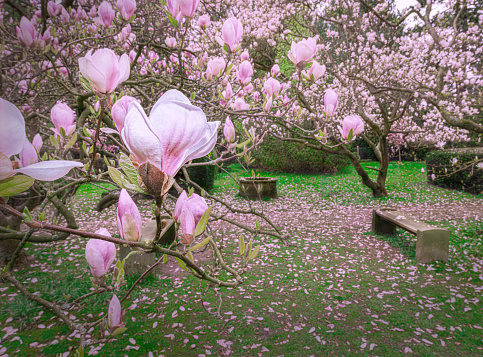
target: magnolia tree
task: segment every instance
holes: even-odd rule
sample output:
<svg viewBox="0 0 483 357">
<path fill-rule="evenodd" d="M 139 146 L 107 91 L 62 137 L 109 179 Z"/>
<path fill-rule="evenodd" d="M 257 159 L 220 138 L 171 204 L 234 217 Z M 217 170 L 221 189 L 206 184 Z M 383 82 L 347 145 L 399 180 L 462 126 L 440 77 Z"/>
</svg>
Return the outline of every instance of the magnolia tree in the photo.
<svg viewBox="0 0 483 357">
<path fill-rule="evenodd" d="M 221 165 L 228 159 L 250 164 L 252 151 L 267 134 L 330 153 L 349 156 L 365 184 L 378 196 L 384 196 L 390 135 L 408 134 L 416 140 L 464 139 L 465 134 L 445 125 L 438 95 L 448 96 L 445 108 L 453 118 L 461 104 L 470 116 L 474 102 L 453 100 L 452 76 L 434 77 L 439 70 L 433 56 L 440 56 L 439 48 L 421 53 L 431 40 L 426 30 L 409 34 L 398 32 L 402 22 L 393 27 L 390 11 L 382 6 L 362 11 L 361 4 L 328 4 L 252 1 L 228 1 L 202 4 L 195 0 L 149 1 L 120 0 L 112 1 L 74 0 L 61 2 L 32 0 L 29 4 L 4 1 L 0 10 L 3 43 L 0 54 L 4 75 L 1 82 L 0 207 L 1 215 L 0 240 L 11 251 L 5 259 L 9 263 L 0 276 L 17 287 L 24 295 L 56 313 L 72 330 L 78 330 L 84 345 L 86 331 L 102 322 L 100 339 L 110 338 L 124 331 L 121 304 L 151 270 L 171 257 L 185 270 L 213 286 L 238 286 L 248 269 L 248 262 L 256 257 L 259 247 L 252 247 L 257 236 L 270 235 L 286 244 L 286 238 L 262 211 L 249 201 L 249 208 L 237 207 L 217 196 L 210 195 L 188 176 L 189 166 Z M 107 320 L 75 323 L 65 312 L 93 294 L 82 296 L 61 306 L 31 293 L 16 279 L 12 267 L 26 242 L 49 242 L 68 239 L 74 235 L 86 238 L 85 254 L 97 295 L 116 291 L 124 284 L 123 261 L 116 259 L 116 245 L 128 245 L 135 252 L 158 252 L 164 256 L 147 269 L 120 300 L 115 293 L 110 300 Z M 112 183 L 118 186 L 117 228 L 120 238 L 102 227 L 96 233 L 78 230 L 75 214 L 68 209 L 69 197 L 80 184 Z M 219 234 L 210 225 L 219 219 L 249 233 L 248 241 L 240 236 L 238 254 L 243 263 L 229 266 L 220 251 Z M 381 162 L 376 182 L 372 180 L 349 147 L 355 136 L 360 136 L 372 146 Z M 142 217 L 131 196 L 136 193 L 150 194 L 154 201 L 155 235 L 146 240 L 143 234 Z M 473 70 L 473 58 L 460 52 L 478 50 L 457 36 L 456 60 L 468 58 L 464 73 L 473 73 L 475 86 L 481 85 L 480 73 Z M 164 211 L 176 220 L 177 238 L 168 248 L 160 244 Z M 195 264 L 192 253 L 204 247 L 212 250 L 215 266 Z M 257 218 L 253 225 L 226 217 L 228 211 Z M 45 211 L 55 207 L 62 220 L 46 218 Z M 442 79 L 440 94 L 429 94 Z M 414 8 L 412 12 L 424 15 L 424 11 Z M 187 193 L 179 184 L 192 188 Z M 206 162 L 192 162 L 207 156 Z M 29 230 L 19 230 L 23 222 Z M 474 32 L 471 42 L 480 35 Z"/>
</svg>

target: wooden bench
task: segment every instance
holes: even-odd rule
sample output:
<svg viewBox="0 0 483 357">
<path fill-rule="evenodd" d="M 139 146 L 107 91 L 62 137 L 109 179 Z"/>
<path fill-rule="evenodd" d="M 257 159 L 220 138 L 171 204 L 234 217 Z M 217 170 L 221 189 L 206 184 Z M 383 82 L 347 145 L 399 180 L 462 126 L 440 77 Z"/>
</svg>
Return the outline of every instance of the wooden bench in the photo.
<svg viewBox="0 0 483 357">
<path fill-rule="evenodd" d="M 408 217 L 407 213 L 401 212 L 394 209 L 387 208 L 373 209 L 372 229 L 374 233 L 391 235 L 395 235 L 397 226 L 417 236 L 416 249 L 416 260 L 420 263 L 428 263 L 438 260 L 448 262 L 450 234 L 449 230 L 435 227 L 423 222 L 418 221 L 412 218 Z"/>
</svg>

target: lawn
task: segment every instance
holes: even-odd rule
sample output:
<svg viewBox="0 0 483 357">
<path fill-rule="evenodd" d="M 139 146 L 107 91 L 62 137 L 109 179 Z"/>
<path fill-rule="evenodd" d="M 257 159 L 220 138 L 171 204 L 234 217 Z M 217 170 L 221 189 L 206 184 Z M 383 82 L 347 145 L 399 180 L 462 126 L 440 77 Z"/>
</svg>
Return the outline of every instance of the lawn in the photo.
<svg viewBox="0 0 483 357">
<path fill-rule="evenodd" d="M 404 354 L 419 356 L 475 356 L 483 354 L 483 245 L 483 197 L 443 189 L 427 184 L 423 163 L 403 162 L 390 164 L 387 188 L 390 196 L 383 199 L 373 199 L 352 168 L 331 176 L 285 174 L 254 171 L 255 175 L 279 177 L 279 199 L 250 203 L 237 195 L 237 188 L 223 172 L 218 175 L 214 194 L 242 207 L 254 206 L 265 211 L 282 231 L 290 236 L 291 247 L 284 247 L 275 238 L 262 236 L 256 239 L 261 248 L 259 257 L 251 264 L 241 287 L 216 289 L 222 295 L 221 318 L 212 315 L 218 306 L 218 297 L 213 290 L 205 291 L 207 284 L 177 269 L 147 278 L 122 306 L 127 312 L 125 319 L 128 330 L 106 345 L 93 345 L 88 351 L 90 355 L 111 356 L 307 356 L 337 355 L 398 356 Z M 0 286 L 0 356 L 52 356 L 77 348 L 79 341 L 47 311 L 28 301 L 7 283 Z M 90 275 L 84 256 L 85 239 L 71 237 L 68 241 L 45 245 L 28 245 L 27 250 L 36 260 L 16 274 L 31 291 L 42 288 L 41 296 L 61 303 L 91 291 Z M 372 208 L 384 206 L 396 207 L 437 226 L 449 228 L 451 232 L 450 257 L 448 263 L 417 264 L 414 260 L 414 237 L 401 231 L 396 237 L 376 236 L 370 230 Z M 98 214 L 88 208 L 100 198 L 103 188 L 86 186 L 80 188 L 71 206 L 79 212 L 81 228 L 89 230 L 105 227 L 115 235 L 115 206 Z M 85 300 L 79 309 L 69 311 L 78 318 L 93 321 L 105 314 L 112 292 Z M 224 253 L 229 263 L 241 264 L 237 256 L 239 229 L 222 222 L 213 222 L 213 228 L 224 233 Z M 139 204 L 148 221 L 152 216 L 150 202 L 143 201 Z M 249 176 L 238 166 L 231 166 L 228 171 L 239 176 Z M 122 296 L 137 277 L 130 277 L 117 295 Z M 233 218 L 243 220 L 245 224 L 254 224 L 254 218 L 233 214 Z M 91 338 L 99 338 L 99 328 L 89 331 Z M 377 167 L 377 163 L 371 162 L 364 165 Z"/>
</svg>

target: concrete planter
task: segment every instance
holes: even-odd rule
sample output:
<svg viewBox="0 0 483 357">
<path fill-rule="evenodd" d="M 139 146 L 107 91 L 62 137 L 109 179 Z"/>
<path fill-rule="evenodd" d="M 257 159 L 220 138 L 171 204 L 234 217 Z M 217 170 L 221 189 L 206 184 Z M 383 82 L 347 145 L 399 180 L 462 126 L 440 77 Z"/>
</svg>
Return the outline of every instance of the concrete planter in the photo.
<svg viewBox="0 0 483 357">
<path fill-rule="evenodd" d="M 140 275 L 156 262 L 156 253 L 145 253 L 143 254 L 135 254 L 130 256 L 125 262 L 124 268 L 125 274 L 131 276 L 136 275 Z M 160 217 L 166 221 L 166 225 L 161 233 L 159 243 L 171 243 L 175 238 L 175 225 L 174 220 L 167 216 Z M 156 233 L 156 221 L 152 220 L 143 227 L 143 234 L 141 241 L 153 240 Z M 124 259 L 132 250 L 129 246 L 120 246 L 120 260 Z M 156 276 L 156 269 L 154 269 L 148 274 L 152 276 Z"/>
<path fill-rule="evenodd" d="M 277 184 L 278 178 L 266 177 L 259 177 L 255 178 L 239 178 L 240 185 L 239 190 L 239 194 L 243 197 L 251 199 L 276 198 L 278 198 L 277 188 Z"/>
</svg>

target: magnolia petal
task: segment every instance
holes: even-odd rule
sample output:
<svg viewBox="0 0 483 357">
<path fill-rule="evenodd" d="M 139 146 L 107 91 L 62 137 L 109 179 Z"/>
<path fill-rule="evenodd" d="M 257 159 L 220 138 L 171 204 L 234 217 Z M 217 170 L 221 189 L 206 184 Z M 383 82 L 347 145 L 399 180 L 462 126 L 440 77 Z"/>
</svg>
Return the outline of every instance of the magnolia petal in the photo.
<svg viewBox="0 0 483 357">
<path fill-rule="evenodd" d="M 183 191 L 178 198 L 178 199 L 175 206 L 174 217 L 177 222 L 179 222 L 179 218 L 181 214 L 183 208 L 188 198 L 186 191 L 183 190 Z"/>
<path fill-rule="evenodd" d="M 187 206 L 185 205 L 182 210 L 180 217 L 181 228 L 182 234 L 188 234 L 193 235 L 195 230 L 196 225 L 195 220 L 193 215 Z"/>
<path fill-rule="evenodd" d="M 72 168 L 77 167 L 83 167 L 84 165 L 80 162 L 61 160 L 53 160 L 49 161 L 44 161 L 34 164 L 18 169 L 14 170 L 14 172 L 24 174 L 38 180 L 45 181 L 53 181 L 58 179 L 66 175 Z"/>
<path fill-rule="evenodd" d="M 0 180 L 6 179 L 14 174 L 13 172 L 12 163 L 10 159 L 2 153 L 0 151 Z"/>
<path fill-rule="evenodd" d="M 99 129 L 104 133 L 109 134 L 118 134 L 119 136 L 119 132 L 117 130 L 109 128 L 103 128 Z"/>
<path fill-rule="evenodd" d="M 191 103 L 187 97 L 181 92 L 177 90 L 173 89 L 171 89 L 164 93 L 158 100 L 153 107 L 151 111 L 151 113 L 155 112 L 156 108 L 162 104 L 167 102 L 174 101 L 180 102 L 182 103 L 191 104 Z"/>
<path fill-rule="evenodd" d="M 141 235 L 136 221 L 133 216 L 129 213 L 127 212 L 122 216 L 121 221 L 122 229 L 120 233 L 123 239 L 129 241 L 135 241 L 135 242 L 139 240 Z"/>
<path fill-rule="evenodd" d="M 96 245 L 92 243 L 96 239 L 90 239 L 87 244 L 85 250 L 85 257 L 91 270 L 92 275 L 97 278 L 101 278 L 105 274 L 106 270 L 105 269 L 104 260 Z"/>
<path fill-rule="evenodd" d="M 34 146 L 28 141 L 30 140 L 25 140 L 24 143 L 22 150 L 19 154 L 20 162 L 21 160 L 22 167 L 25 167 L 38 162 L 38 155 L 36 150 Z"/>
<path fill-rule="evenodd" d="M 208 206 L 204 198 L 199 195 L 195 193 L 193 193 L 187 200 L 185 205 L 187 206 L 193 215 L 195 221 L 195 225 L 197 225 L 201 218 L 208 208 Z"/>
<path fill-rule="evenodd" d="M 123 82 L 129 78 L 130 74 L 130 63 L 129 58 L 127 54 L 123 54 L 120 58 L 119 63 L 119 75 L 118 84 L 122 83 Z"/>
<path fill-rule="evenodd" d="M 108 310 L 108 326 L 110 329 L 121 324 L 121 305 L 119 300 L 117 296 L 115 295 L 114 294 L 110 302 Z"/>
<path fill-rule="evenodd" d="M 32 144 L 36 150 L 39 155 L 41 148 L 43 145 L 43 141 L 40 135 L 41 134 L 36 134 L 33 139 L 32 142 Z"/>
<path fill-rule="evenodd" d="M 142 228 L 142 219 L 137 206 L 134 202 L 129 194 L 126 189 L 122 189 L 119 198 L 117 213 L 118 219 L 121 220 L 121 226 L 124 215 L 128 214 L 132 218 L 136 225 L 140 237 Z M 119 224 L 118 227 L 119 229 Z M 121 229 L 120 230 L 121 233 Z"/>
<path fill-rule="evenodd" d="M 25 122 L 23 116 L 17 107 L 13 104 L 0 97 L 0 152 L 9 157 L 18 153 L 22 150 L 25 139 L 26 141 Z"/>
<path fill-rule="evenodd" d="M 147 124 L 149 120 L 140 104 L 137 102 L 133 102 L 125 119 L 123 130 L 121 132 L 121 137 L 131 153 L 133 154 L 140 165 L 150 160 L 150 162 L 159 168 L 161 168 L 161 146 L 157 137 L 149 128 Z"/>
</svg>

